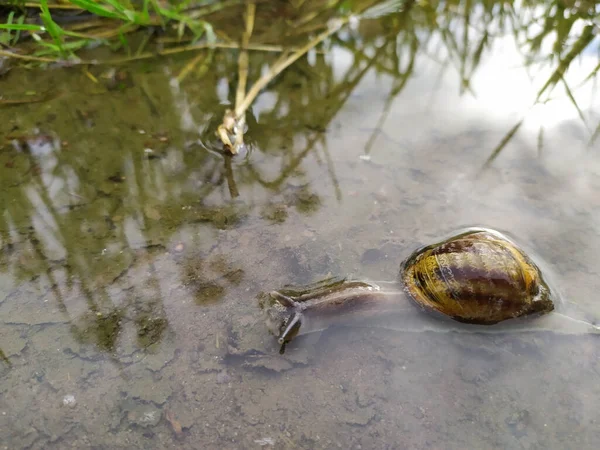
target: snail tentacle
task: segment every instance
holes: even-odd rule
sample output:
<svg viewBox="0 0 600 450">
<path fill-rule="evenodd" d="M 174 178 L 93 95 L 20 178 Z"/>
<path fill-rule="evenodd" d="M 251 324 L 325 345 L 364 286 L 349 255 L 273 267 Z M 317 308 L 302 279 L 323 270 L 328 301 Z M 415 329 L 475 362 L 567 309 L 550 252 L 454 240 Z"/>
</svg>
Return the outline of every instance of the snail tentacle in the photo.
<svg viewBox="0 0 600 450">
<path fill-rule="evenodd" d="M 286 344 L 292 340 L 298 333 L 302 324 L 303 315 L 302 312 L 306 309 L 306 305 L 299 302 L 290 297 L 283 294 L 277 291 L 272 291 L 270 294 L 278 303 L 289 310 L 290 310 L 290 315 L 284 322 L 285 327 L 281 332 L 278 338 L 278 341 L 281 346 L 281 352 L 283 352 Z"/>
<path fill-rule="evenodd" d="M 284 344 L 290 341 L 296 335 L 300 328 L 302 323 L 302 313 L 296 311 L 292 313 L 292 314 L 288 320 L 286 327 L 280 335 L 277 341 L 281 344 Z"/>
</svg>

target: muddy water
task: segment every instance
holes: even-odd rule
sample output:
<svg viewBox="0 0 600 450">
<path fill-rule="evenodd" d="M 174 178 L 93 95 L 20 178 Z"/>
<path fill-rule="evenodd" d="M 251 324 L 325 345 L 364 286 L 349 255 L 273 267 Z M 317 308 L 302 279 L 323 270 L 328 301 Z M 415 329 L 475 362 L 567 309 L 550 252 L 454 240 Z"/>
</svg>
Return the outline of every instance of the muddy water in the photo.
<svg viewBox="0 0 600 450">
<path fill-rule="evenodd" d="M 330 274 L 394 281 L 399 262 L 417 247 L 468 225 L 487 226 L 509 232 L 539 258 L 573 317 L 599 321 L 600 254 L 600 151 L 569 98 L 558 87 L 550 103 L 529 108 L 553 67 L 538 66 L 532 75 L 523 68 L 523 57 L 510 38 L 497 37 L 465 89 L 451 57 L 435 39 L 414 51 L 373 23 L 345 36 L 355 53 L 338 41 L 327 56 L 313 55 L 299 62 L 258 99 L 248 119 L 249 157 L 230 160 L 215 152 L 214 130 L 234 92 L 235 54 L 215 53 L 214 71 L 177 83 L 174 78 L 189 60 L 185 55 L 119 66 L 119 83 L 103 77 L 106 67 L 91 67 L 98 84 L 78 68 L 31 71 L 14 69 L 3 78 L 3 91 L 16 94 L 47 89 L 56 94 L 50 101 L 0 109 L 1 258 L 0 263 L 0 443 L 6 448 L 274 448 L 415 449 L 596 448 L 600 439 L 598 337 L 568 336 L 548 332 L 496 335 L 401 331 L 372 326 L 339 328 L 293 341 L 283 356 L 262 321 L 256 297 L 263 291 L 318 280 Z M 589 82 L 575 92 L 593 132 L 599 109 Z M 570 76 L 580 82 L 597 63 L 596 54 L 585 52 Z M 483 167 L 490 154 L 524 116 L 523 124 L 490 165 Z M 257 54 L 253 62 L 259 68 L 270 56 Z"/>
</svg>

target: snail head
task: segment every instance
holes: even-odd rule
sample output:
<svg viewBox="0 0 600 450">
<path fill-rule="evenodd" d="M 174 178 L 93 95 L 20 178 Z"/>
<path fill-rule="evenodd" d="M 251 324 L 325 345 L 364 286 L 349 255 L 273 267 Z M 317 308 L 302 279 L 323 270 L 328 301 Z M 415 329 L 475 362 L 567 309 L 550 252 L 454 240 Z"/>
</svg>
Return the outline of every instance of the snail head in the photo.
<svg viewBox="0 0 600 450">
<path fill-rule="evenodd" d="M 303 316 L 302 312 L 305 308 L 302 304 L 283 294 L 277 291 L 272 291 L 269 295 L 275 301 L 269 312 L 270 328 L 273 334 L 277 335 L 279 344 L 282 346 L 280 353 L 283 353 L 286 344 L 290 342 L 298 333 L 302 324 Z"/>
</svg>

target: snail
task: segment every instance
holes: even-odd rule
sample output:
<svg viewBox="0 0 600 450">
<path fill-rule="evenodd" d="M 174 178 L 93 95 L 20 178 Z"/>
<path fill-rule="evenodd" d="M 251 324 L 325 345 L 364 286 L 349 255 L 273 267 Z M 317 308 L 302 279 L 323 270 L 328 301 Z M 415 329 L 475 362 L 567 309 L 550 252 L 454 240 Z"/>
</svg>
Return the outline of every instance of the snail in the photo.
<svg viewBox="0 0 600 450">
<path fill-rule="evenodd" d="M 283 354 L 286 345 L 297 336 L 323 330 L 335 324 L 360 324 L 367 315 L 376 315 L 385 319 L 379 326 L 393 329 L 449 331 L 453 330 L 476 331 L 534 330 L 539 329 L 573 334 L 600 333 L 600 327 L 588 322 L 567 316 L 557 311 L 558 297 L 548 283 L 535 261 L 503 233 L 488 228 L 468 228 L 436 243 L 418 248 L 400 264 L 399 282 L 373 282 L 340 278 L 330 278 L 297 290 L 285 289 L 268 293 L 262 305 L 267 314 L 267 327 L 277 337 Z M 385 320 L 392 322 L 385 326 Z M 407 296 L 410 302 L 403 301 Z"/>
</svg>

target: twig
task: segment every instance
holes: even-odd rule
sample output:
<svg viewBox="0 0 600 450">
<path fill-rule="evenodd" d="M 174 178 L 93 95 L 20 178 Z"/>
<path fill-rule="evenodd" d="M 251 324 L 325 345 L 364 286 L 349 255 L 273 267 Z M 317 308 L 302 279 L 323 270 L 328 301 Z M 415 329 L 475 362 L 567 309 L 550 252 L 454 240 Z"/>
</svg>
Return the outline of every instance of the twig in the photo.
<svg viewBox="0 0 600 450">
<path fill-rule="evenodd" d="M 231 198 L 235 198 L 239 197 L 239 192 L 237 188 L 234 176 L 232 164 L 232 156 L 224 156 L 224 162 L 225 176 Z"/>
<path fill-rule="evenodd" d="M 237 112 L 238 107 L 243 103 L 245 97 L 248 72 L 248 52 L 247 47 L 253 31 L 256 6 L 254 2 L 249 2 L 247 6 L 246 23 L 246 28 L 242 38 L 242 45 L 238 60 L 238 84 L 235 103 Z M 243 144 L 243 132 L 245 125 L 245 113 L 238 118 L 235 130 L 235 144 L 232 149 L 232 153 L 237 154 L 240 148 Z"/>
<path fill-rule="evenodd" d="M 236 107 L 244 100 L 244 96 L 246 92 L 246 82 L 248 79 L 248 44 L 254 28 L 254 16 L 256 12 L 256 5 L 253 1 L 249 1 L 246 5 L 246 27 L 242 36 L 242 43 L 240 47 L 240 54 L 238 58 L 238 86 L 235 95 L 235 101 Z M 244 142 L 244 128 L 246 121 L 246 116 L 236 117 L 231 109 L 227 109 L 223 116 L 223 120 L 217 129 L 217 135 L 227 150 L 233 155 L 237 155 Z"/>
<path fill-rule="evenodd" d="M 238 83 L 235 102 L 236 107 L 244 101 L 248 72 L 248 44 L 253 31 L 256 7 L 254 1 L 248 1 L 245 18 L 245 29 L 242 38 L 238 60 Z M 243 145 L 243 131 L 245 124 L 245 113 L 238 117 L 235 116 L 233 111 L 226 109 L 222 122 L 217 129 L 217 134 L 225 147 L 230 153 L 234 155 L 238 154 L 240 149 Z"/>
<path fill-rule="evenodd" d="M 40 62 L 47 62 L 54 63 L 59 61 L 52 58 L 40 57 L 25 55 L 8 51 L 0 50 L 0 56 L 3 56 L 18 59 Z"/>
<path fill-rule="evenodd" d="M 246 19 L 246 26 L 245 31 L 242 37 L 242 41 L 241 50 L 238 59 L 238 85 L 236 95 L 236 108 L 243 100 L 245 96 L 246 87 L 248 72 L 248 52 L 247 50 L 250 38 L 253 31 L 256 5 L 252 2 L 248 3 Z"/>
<path fill-rule="evenodd" d="M 0 98 L 0 106 L 8 106 L 42 102 L 46 101 L 52 97 L 46 95 L 45 96 L 27 97 L 20 99 L 6 99 Z"/>
<path fill-rule="evenodd" d="M 180 46 L 152 52 L 141 53 L 130 57 L 109 59 L 105 60 L 78 60 L 68 61 L 68 65 L 106 65 L 126 63 L 138 60 L 154 58 L 158 56 L 165 56 L 180 53 L 211 48 L 234 49 L 240 48 L 240 44 L 230 43 L 211 43 L 203 42 L 184 46 Z M 65 61 L 57 58 L 40 57 L 31 55 L 26 55 L 15 53 L 10 51 L 0 50 L 0 56 L 4 56 L 17 59 L 40 62 L 59 63 Z M 271 52 L 280 52 L 284 51 L 281 46 L 269 45 L 249 45 L 248 50 Z"/>
<path fill-rule="evenodd" d="M 83 9 L 77 6 L 70 4 L 64 4 L 52 3 L 54 4 L 49 4 L 47 5 L 50 10 L 55 9 L 80 10 L 83 11 Z M 33 2 L 25 2 L 21 4 L 21 6 L 33 8 L 39 8 L 41 7 L 41 3 Z"/>
<path fill-rule="evenodd" d="M 181 83 L 186 76 L 192 71 L 203 58 L 205 58 L 205 55 L 201 53 L 194 58 L 188 63 L 185 65 L 177 77 L 178 84 L 179 83 Z"/>
<path fill-rule="evenodd" d="M 253 85 L 246 96 L 243 103 L 236 107 L 235 114 L 236 118 L 241 116 L 248 108 L 259 94 L 261 90 L 286 68 L 301 57 L 310 50 L 318 45 L 328 37 L 335 33 L 344 25 L 349 21 L 345 18 L 340 20 L 328 30 L 322 33 L 284 60 L 279 61 L 273 65 L 269 72 L 264 75 L 258 80 Z"/>
<path fill-rule="evenodd" d="M 285 50 L 284 46 L 269 44 L 250 43 L 246 46 L 248 50 L 268 52 L 279 53 Z M 182 39 L 171 37 L 158 37 L 154 41 L 161 44 L 169 44 L 176 43 L 189 42 L 193 39 Z M 214 43 L 215 48 L 221 48 L 240 49 L 242 46 L 238 43 L 229 41 L 224 38 L 224 42 Z M 215 31 L 215 34 L 220 35 L 219 31 Z M 298 48 L 291 48 L 292 52 Z"/>
<path fill-rule="evenodd" d="M 200 8 L 199 10 L 191 10 L 185 11 L 186 15 L 191 18 L 196 19 L 217 12 L 230 6 L 234 6 L 242 2 L 239 0 L 226 0 L 221 2 L 217 2 L 209 6 Z"/>
<path fill-rule="evenodd" d="M 238 153 L 243 144 L 243 132 L 245 125 L 245 113 L 261 91 L 266 86 L 284 70 L 305 54 L 336 32 L 349 21 L 349 18 L 339 19 L 325 31 L 309 42 L 292 53 L 288 51 L 283 52 L 267 73 L 260 77 L 252 86 L 246 95 L 245 93 L 248 71 L 248 60 L 247 47 L 252 31 L 254 22 L 255 6 L 254 2 L 249 2 L 246 15 L 246 28 L 242 40 L 241 52 L 238 61 L 238 85 L 236 93 L 235 110 L 226 110 L 221 124 L 217 129 L 217 134 L 225 147 L 234 155 Z"/>
</svg>

